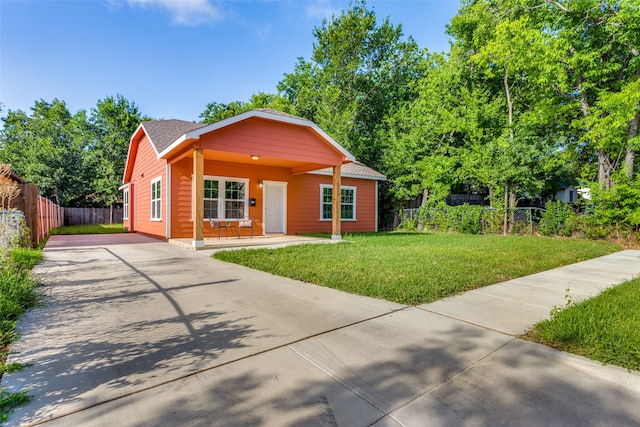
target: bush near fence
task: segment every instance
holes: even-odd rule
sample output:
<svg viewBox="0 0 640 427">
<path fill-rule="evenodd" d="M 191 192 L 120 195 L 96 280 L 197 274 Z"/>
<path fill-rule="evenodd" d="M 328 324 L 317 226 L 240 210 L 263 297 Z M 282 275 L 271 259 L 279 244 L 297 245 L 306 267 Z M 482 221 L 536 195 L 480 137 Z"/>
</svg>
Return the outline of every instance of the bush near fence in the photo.
<svg viewBox="0 0 640 427">
<path fill-rule="evenodd" d="M 640 243 L 640 196 L 638 199 L 626 203 L 634 203 L 635 210 L 627 209 L 631 213 L 619 218 L 611 218 L 613 209 L 601 206 L 578 204 L 569 204 L 559 201 L 548 201 L 544 209 L 524 207 L 509 210 L 509 234 L 537 234 L 545 236 L 578 237 L 592 239 L 622 239 L 625 245 L 636 248 Z M 445 208 L 427 208 L 405 209 L 398 211 L 399 223 L 398 228 L 410 230 L 420 229 L 445 232 L 451 231 L 465 233 L 502 234 L 504 210 L 462 205 L 464 206 L 449 206 Z"/>
<path fill-rule="evenodd" d="M 497 234 L 502 232 L 504 210 L 464 204 L 457 206 L 449 206 L 442 208 L 429 208 L 425 207 L 414 209 L 403 209 L 400 213 L 401 218 L 399 227 L 406 229 L 420 229 L 444 232 L 455 232 L 475 234 Z M 543 209 L 528 207 L 524 208 L 509 209 L 510 229 L 510 234 L 533 234 L 537 229 L 537 225 Z"/>
</svg>

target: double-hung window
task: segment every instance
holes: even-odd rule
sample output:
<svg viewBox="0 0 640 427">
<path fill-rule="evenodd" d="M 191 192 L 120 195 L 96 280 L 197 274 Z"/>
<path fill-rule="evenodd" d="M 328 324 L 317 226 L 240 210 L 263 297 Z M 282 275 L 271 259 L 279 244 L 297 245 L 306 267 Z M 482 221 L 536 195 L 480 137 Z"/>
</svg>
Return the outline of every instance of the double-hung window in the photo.
<svg viewBox="0 0 640 427">
<path fill-rule="evenodd" d="M 129 190 L 127 187 L 123 192 L 123 219 L 128 221 L 129 217 Z"/>
<path fill-rule="evenodd" d="M 205 179 L 204 184 L 204 218 L 209 219 L 214 218 L 218 218 L 219 182 L 218 180 Z"/>
<path fill-rule="evenodd" d="M 341 189 L 341 198 L 340 202 L 341 220 L 356 220 L 356 187 L 342 186 Z M 320 193 L 321 199 L 321 220 L 332 220 L 332 193 L 333 189 L 331 185 L 322 184 Z"/>
<path fill-rule="evenodd" d="M 241 219 L 245 219 L 245 208 L 247 205 L 246 200 L 246 183 L 241 181 L 225 181 L 225 218 Z"/>
<path fill-rule="evenodd" d="M 248 218 L 248 213 L 247 209 L 248 203 L 248 180 L 239 178 L 211 177 L 205 177 L 204 182 L 204 219 L 244 219 Z"/>
<path fill-rule="evenodd" d="M 161 176 L 151 181 L 151 220 L 161 220 L 161 196 L 162 192 L 161 190 L 162 186 L 161 185 L 162 181 Z"/>
</svg>

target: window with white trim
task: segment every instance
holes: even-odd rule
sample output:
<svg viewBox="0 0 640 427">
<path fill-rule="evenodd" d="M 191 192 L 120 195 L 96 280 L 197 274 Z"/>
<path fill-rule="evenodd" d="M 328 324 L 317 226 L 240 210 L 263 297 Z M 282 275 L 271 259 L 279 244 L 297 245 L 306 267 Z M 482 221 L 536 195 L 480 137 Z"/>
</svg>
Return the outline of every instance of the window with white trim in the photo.
<svg viewBox="0 0 640 427">
<path fill-rule="evenodd" d="M 129 217 L 129 188 L 127 188 L 123 190 L 123 219 L 128 221 Z"/>
<path fill-rule="evenodd" d="M 151 220 L 161 220 L 161 193 L 162 195 L 161 187 L 162 179 L 163 178 L 159 177 L 151 181 Z"/>
<path fill-rule="evenodd" d="M 204 219 L 218 218 L 218 203 L 219 195 L 218 191 L 219 187 L 219 181 L 208 179 L 204 179 Z"/>
<path fill-rule="evenodd" d="M 213 218 L 218 219 L 248 219 L 248 214 L 247 208 L 248 204 L 248 180 L 239 178 L 213 177 L 205 177 L 204 182 L 204 218 L 209 219 Z"/>
<path fill-rule="evenodd" d="M 341 206 L 340 208 L 342 220 L 356 220 L 356 187 L 346 186 L 341 186 Z M 321 184 L 321 189 L 320 193 L 321 201 L 320 208 L 321 206 L 321 220 L 332 220 L 332 193 L 333 189 L 331 185 Z"/>
</svg>

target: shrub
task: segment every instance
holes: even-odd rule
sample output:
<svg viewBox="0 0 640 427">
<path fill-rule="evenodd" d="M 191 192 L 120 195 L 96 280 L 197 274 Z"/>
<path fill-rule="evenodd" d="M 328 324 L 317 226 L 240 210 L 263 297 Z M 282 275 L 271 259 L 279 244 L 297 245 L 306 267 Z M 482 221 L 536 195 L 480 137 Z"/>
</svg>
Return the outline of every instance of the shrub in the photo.
<svg viewBox="0 0 640 427">
<path fill-rule="evenodd" d="M 38 299 L 35 289 L 38 285 L 37 281 L 33 279 L 30 273 L 31 268 L 40 261 L 42 256 L 39 251 L 24 249 L 14 249 L 1 261 L 0 282 L 0 349 L 12 341 L 14 334 L 13 329 L 20 315 L 37 303 Z"/>
<path fill-rule="evenodd" d="M 552 236 L 556 235 L 561 236 L 570 236 L 573 232 L 574 219 L 576 215 L 572 208 L 567 204 L 560 201 L 548 201 L 545 206 L 545 210 L 542 214 L 538 228 L 539 233 L 546 236 Z"/>
<path fill-rule="evenodd" d="M 504 209 L 486 209 L 486 208 L 481 211 L 482 234 L 500 234 L 502 233 Z"/>
<path fill-rule="evenodd" d="M 459 231 L 463 233 L 472 234 L 478 234 L 482 231 L 481 220 L 483 209 L 481 206 L 476 206 L 464 204 L 463 205 L 456 207 L 457 214 L 459 218 Z"/>
<path fill-rule="evenodd" d="M 415 230 L 417 229 L 417 225 L 418 223 L 417 218 L 413 218 L 405 217 L 402 208 L 399 212 L 400 223 L 398 224 L 398 228 L 408 230 Z"/>
</svg>

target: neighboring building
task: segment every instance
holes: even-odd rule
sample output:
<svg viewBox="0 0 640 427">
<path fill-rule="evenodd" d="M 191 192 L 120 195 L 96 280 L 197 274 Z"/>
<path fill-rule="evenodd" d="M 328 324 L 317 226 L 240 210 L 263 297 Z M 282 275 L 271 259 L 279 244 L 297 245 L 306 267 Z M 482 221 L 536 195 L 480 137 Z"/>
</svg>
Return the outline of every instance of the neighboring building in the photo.
<svg viewBox="0 0 640 427">
<path fill-rule="evenodd" d="M 554 199 L 560 201 L 564 203 L 575 203 L 578 199 L 578 190 L 573 186 L 570 185 L 563 188 L 559 191 L 554 194 Z"/>
<path fill-rule="evenodd" d="M 269 109 L 257 109 L 209 125 L 173 120 L 142 122 L 131 138 L 122 187 L 124 202 L 124 225 L 127 230 L 162 238 L 192 238 L 194 247 L 204 246 L 204 236 L 210 236 L 209 218 L 217 218 L 235 223 L 241 219 L 255 218 L 253 234 L 331 232 L 334 239 L 339 239 L 342 232 L 377 232 L 378 182 L 386 179 L 383 175 L 356 161 L 353 156 L 311 121 Z M 331 195 L 340 192 L 341 200 L 333 203 Z M 338 212 L 339 220 L 333 220 L 334 212 Z M 241 229 L 242 233 L 249 234 L 251 230 Z"/>
</svg>

